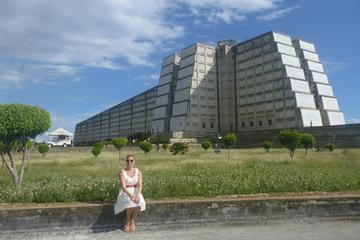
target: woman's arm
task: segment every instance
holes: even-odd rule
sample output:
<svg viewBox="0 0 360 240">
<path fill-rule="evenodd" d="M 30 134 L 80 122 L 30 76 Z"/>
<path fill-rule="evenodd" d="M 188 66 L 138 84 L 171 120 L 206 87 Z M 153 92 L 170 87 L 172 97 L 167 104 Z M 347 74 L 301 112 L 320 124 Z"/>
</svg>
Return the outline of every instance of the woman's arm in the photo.
<svg viewBox="0 0 360 240">
<path fill-rule="evenodd" d="M 138 171 L 138 177 L 137 188 L 137 192 L 135 196 L 134 201 L 135 203 L 139 203 L 140 199 L 140 195 L 142 190 L 142 175 L 139 169 Z"/>
<path fill-rule="evenodd" d="M 142 189 L 142 174 L 140 170 L 139 169 L 139 173 L 137 187 L 138 188 L 137 193 L 138 197 L 141 193 Z"/>
<path fill-rule="evenodd" d="M 122 172 L 123 171 L 119 172 L 119 175 L 120 185 L 124 193 L 128 195 L 130 198 L 133 197 L 129 192 L 130 191 L 127 191 L 126 185 L 124 177 L 122 173 Z"/>
</svg>

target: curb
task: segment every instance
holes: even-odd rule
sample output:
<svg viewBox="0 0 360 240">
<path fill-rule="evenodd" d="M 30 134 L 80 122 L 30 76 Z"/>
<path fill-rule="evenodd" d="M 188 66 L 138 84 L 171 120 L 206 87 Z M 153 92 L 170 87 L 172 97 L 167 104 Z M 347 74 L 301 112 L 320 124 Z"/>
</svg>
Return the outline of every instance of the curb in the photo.
<svg viewBox="0 0 360 240">
<path fill-rule="evenodd" d="M 360 219 L 360 193 L 317 193 L 312 194 L 262 195 L 250 195 L 204 199 L 204 198 L 177 200 L 147 200 L 147 210 L 142 212 L 137 221 L 138 226 L 150 226 L 164 224 L 179 225 L 212 222 L 251 222 L 281 219 L 312 218 L 329 218 Z M 114 217 L 113 204 L 106 203 L 104 204 L 35 204 L 0 204 L 0 233 L 7 232 L 20 232 L 30 230 L 44 231 L 65 229 L 69 228 L 76 229 L 91 229 L 95 232 L 105 229 L 113 229 L 118 228 L 123 224 L 124 212 Z"/>
</svg>

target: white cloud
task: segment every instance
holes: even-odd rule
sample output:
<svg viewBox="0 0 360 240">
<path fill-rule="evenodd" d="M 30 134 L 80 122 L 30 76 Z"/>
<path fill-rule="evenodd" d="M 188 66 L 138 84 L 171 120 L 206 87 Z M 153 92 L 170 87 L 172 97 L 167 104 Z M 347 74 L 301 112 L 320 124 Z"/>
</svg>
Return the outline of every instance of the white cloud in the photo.
<svg viewBox="0 0 360 240">
<path fill-rule="evenodd" d="M 61 64 L 44 64 L 33 62 L 11 62 L 7 63 L 3 62 L 0 62 L 0 89 L 13 88 L 23 88 L 28 80 L 34 83 L 57 84 L 62 78 L 67 77 L 72 77 L 77 78 L 76 75 L 81 69 L 81 67 L 67 65 Z"/>
<path fill-rule="evenodd" d="M 300 6 L 294 6 L 296 7 L 292 7 L 284 9 L 273 11 L 267 14 L 263 15 L 257 17 L 258 19 L 268 21 L 283 17 L 287 14 L 288 14 L 292 11 L 296 9 L 300 8 Z"/>
<path fill-rule="evenodd" d="M 351 124 L 356 124 L 360 123 L 360 119 L 358 118 L 351 118 L 353 119 L 348 119 L 347 118 L 346 123 Z"/>
<path fill-rule="evenodd" d="M 351 64 L 348 62 L 344 62 L 331 60 L 329 57 L 329 59 L 325 59 L 320 62 L 324 65 L 325 72 L 329 74 L 331 74 L 342 71 Z"/>
<path fill-rule="evenodd" d="M 143 75 L 139 77 L 145 86 L 150 86 L 158 83 L 159 79 L 159 74 L 152 73 L 152 74 Z"/>
<path fill-rule="evenodd" d="M 94 0 L 90 2 L 86 0 L 65 0 L 61 1 L 53 0 L 2 0 L 0 11 L 0 73 L 0 82 L 3 88 L 7 86 L 23 87 L 28 81 L 35 82 L 55 83 L 58 77 L 62 76 L 77 80 L 81 79 L 77 74 L 88 67 L 94 67 L 110 69 L 124 69 L 126 64 L 146 66 L 154 66 L 155 64 L 151 58 L 155 52 L 166 50 L 174 45 L 174 41 L 185 34 L 185 27 L 179 20 L 180 16 L 192 16 L 194 23 L 219 22 L 231 23 L 235 21 L 242 21 L 246 18 L 246 14 L 274 9 L 281 0 L 177 0 L 173 1 L 161 0 Z M 7 62 L 7 67 L 3 67 L 3 61 Z"/>
<path fill-rule="evenodd" d="M 157 51 L 157 46 L 162 44 L 166 41 L 174 39 L 184 34 L 184 27 L 180 26 L 167 18 L 168 14 L 173 5 L 164 0 L 149 1 L 143 0 L 124 1 L 120 0 L 94 0 L 90 2 L 83 0 L 76 1 L 66 0 L 62 1 L 48 0 L 29 0 L 25 2 L 20 0 L 3 0 L 0 9 L 0 30 L 1 34 L 0 45 L 1 60 L 8 59 L 22 62 L 20 65 L 1 72 L 0 78 L 2 82 L 12 82 L 19 86 L 25 82 L 28 74 L 20 75 L 22 69 L 32 70 L 42 68 L 51 72 L 50 76 L 55 73 L 67 75 L 75 70 L 75 65 L 82 68 L 89 67 L 95 67 L 111 69 L 120 69 L 124 66 L 117 64 L 118 60 L 124 61 L 134 65 L 152 65 L 150 55 Z"/>
<path fill-rule="evenodd" d="M 195 1 L 191 0 L 177 0 L 181 4 L 186 5 L 194 16 L 204 17 L 210 22 L 214 22 L 221 21 L 229 24 L 233 22 L 237 22 L 242 21 L 246 18 L 246 14 L 256 12 L 260 12 L 265 10 L 269 10 L 273 9 L 277 7 L 277 3 L 282 1 L 278 0 L 199 0 Z"/>
<path fill-rule="evenodd" d="M 16 69 L 10 68 L 2 68 L 0 65 L 0 89 L 4 89 L 12 87 L 20 88 L 23 86 L 24 82 L 24 76 L 21 72 Z"/>
</svg>

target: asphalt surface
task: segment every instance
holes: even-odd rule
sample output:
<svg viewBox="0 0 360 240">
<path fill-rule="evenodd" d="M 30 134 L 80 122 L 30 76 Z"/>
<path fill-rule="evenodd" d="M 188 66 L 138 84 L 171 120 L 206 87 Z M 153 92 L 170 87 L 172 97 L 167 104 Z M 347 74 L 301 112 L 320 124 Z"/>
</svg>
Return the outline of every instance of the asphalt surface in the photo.
<svg viewBox="0 0 360 240">
<path fill-rule="evenodd" d="M 290 240 L 294 239 L 299 240 L 310 240 L 308 239 L 325 240 L 360 240 L 360 220 L 333 220 L 301 219 L 303 220 L 274 221 L 259 223 L 234 223 L 226 225 L 221 223 L 217 224 L 207 224 L 190 226 L 190 225 L 178 227 L 174 226 L 152 227 L 140 227 L 135 233 L 125 233 L 120 230 L 113 230 L 103 231 L 96 233 L 89 230 L 72 230 L 64 231 L 42 232 L 6 233 L 0 233 L 0 239 L 13 240 L 91 240 L 104 239 L 109 240 L 128 239 L 137 240 L 148 239 L 195 240 L 215 240 L 224 239 L 231 240 L 235 239 L 250 240 L 258 240 L 262 239 L 271 240 Z"/>
</svg>

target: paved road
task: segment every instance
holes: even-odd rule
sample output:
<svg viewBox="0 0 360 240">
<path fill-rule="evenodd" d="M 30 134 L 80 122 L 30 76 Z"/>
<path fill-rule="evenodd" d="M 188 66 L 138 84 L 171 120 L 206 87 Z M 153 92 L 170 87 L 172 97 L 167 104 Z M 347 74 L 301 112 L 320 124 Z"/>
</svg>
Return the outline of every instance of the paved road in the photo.
<svg viewBox="0 0 360 240">
<path fill-rule="evenodd" d="M 225 225 L 223 224 L 211 224 L 182 227 L 169 227 L 145 229 L 143 228 L 134 233 L 125 233 L 119 230 L 97 233 L 87 231 L 51 232 L 35 233 L 37 232 L 10 234 L 0 234 L 0 239 L 15 240 L 95 240 L 101 239 L 112 240 L 124 239 L 139 240 L 148 239 L 195 240 L 217 240 L 221 239 L 232 240 L 237 239 L 248 240 L 292 240 L 290 239 L 303 240 L 315 239 L 318 240 L 360 240 L 360 220 L 332 220 L 322 221 L 309 219 L 298 221 L 274 221 L 266 223 L 238 224 Z"/>
</svg>

